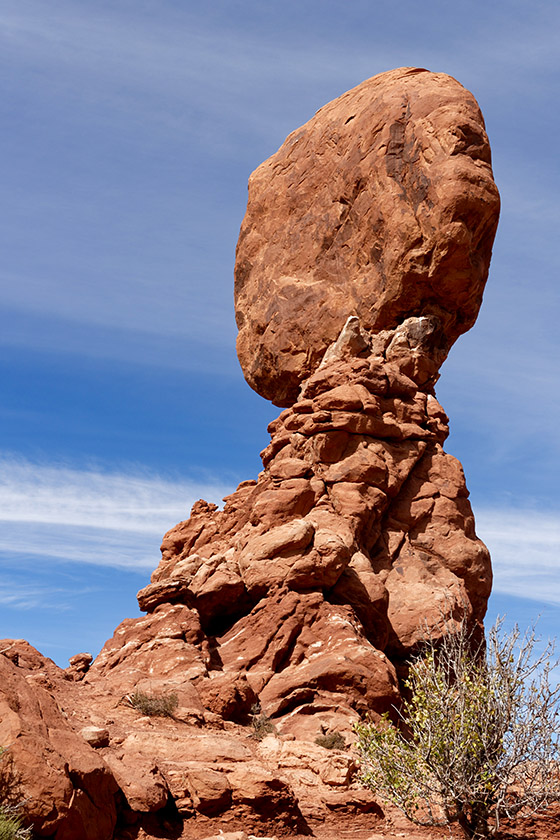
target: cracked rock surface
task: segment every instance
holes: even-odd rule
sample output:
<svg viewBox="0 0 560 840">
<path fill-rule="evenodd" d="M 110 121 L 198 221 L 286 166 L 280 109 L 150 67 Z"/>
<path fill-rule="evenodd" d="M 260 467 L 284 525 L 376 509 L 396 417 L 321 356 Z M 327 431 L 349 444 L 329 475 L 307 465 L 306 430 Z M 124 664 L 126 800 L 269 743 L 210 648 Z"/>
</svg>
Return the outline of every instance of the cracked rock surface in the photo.
<svg viewBox="0 0 560 840">
<path fill-rule="evenodd" d="M 251 174 L 247 210 L 238 242 L 235 279 L 236 316 L 239 329 L 237 352 L 247 380 L 256 391 L 281 407 L 295 402 L 300 383 L 309 376 L 350 315 L 357 315 L 363 327 L 371 331 L 396 327 L 408 316 L 435 316 L 441 325 L 442 361 L 454 341 L 474 324 L 482 299 L 499 212 L 499 197 L 492 175 L 490 149 L 481 112 L 473 96 L 452 77 L 418 68 L 403 68 L 375 76 L 321 108 L 310 121 L 290 135 L 280 149 Z"/>
</svg>

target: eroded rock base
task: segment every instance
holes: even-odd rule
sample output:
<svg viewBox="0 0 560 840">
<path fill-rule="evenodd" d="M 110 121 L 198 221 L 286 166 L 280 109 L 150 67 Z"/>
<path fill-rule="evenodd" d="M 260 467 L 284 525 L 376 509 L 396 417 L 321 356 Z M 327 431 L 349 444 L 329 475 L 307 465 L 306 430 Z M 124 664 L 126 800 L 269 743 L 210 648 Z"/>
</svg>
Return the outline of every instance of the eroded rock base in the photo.
<svg viewBox="0 0 560 840">
<path fill-rule="evenodd" d="M 257 481 L 245 481 L 226 499 L 223 511 L 201 500 L 190 517 L 164 537 L 161 563 L 138 598 L 146 617 L 124 620 L 94 662 L 79 654 L 63 672 L 24 642 L 1 642 L 2 696 L 0 742 L 8 744 L 21 774 L 21 786 L 38 837 L 105 839 L 151 822 L 179 835 L 191 820 L 219 819 L 255 833 L 304 834 L 326 818 L 381 814 L 377 802 L 356 781 L 356 760 L 351 750 L 329 750 L 315 742 L 319 736 L 336 733 L 350 745 L 353 723 L 360 717 L 394 711 L 400 699 L 398 673 L 428 632 L 435 637 L 465 618 L 475 625 L 482 622 L 491 581 L 488 553 L 476 536 L 462 469 L 442 448 L 448 422 L 433 393 L 434 326 L 409 319 L 396 330 L 369 337 L 352 318 L 316 373 L 303 384 L 298 401 L 270 425 L 271 442 L 262 454 L 264 468 Z M 149 717 L 132 704 L 135 694 L 175 698 L 170 717 Z"/>
</svg>

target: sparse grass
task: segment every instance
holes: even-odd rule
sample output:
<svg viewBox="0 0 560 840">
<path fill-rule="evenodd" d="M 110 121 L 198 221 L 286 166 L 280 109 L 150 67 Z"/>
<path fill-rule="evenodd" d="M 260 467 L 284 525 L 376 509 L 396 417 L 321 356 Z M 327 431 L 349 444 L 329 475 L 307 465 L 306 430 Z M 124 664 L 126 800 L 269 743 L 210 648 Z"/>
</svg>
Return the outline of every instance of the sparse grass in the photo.
<svg viewBox="0 0 560 840">
<path fill-rule="evenodd" d="M 332 731 L 330 732 L 319 736 L 315 739 L 315 743 L 327 749 L 346 750 L 348 747 L 343 735 L 337 731 Z"/>
<path fill-rule="evenodd" d="M 20 816 L 19 816 L 15 807 L 11 806 L 6 807 L 0 806 L 0 840 L 28 840 L 31 836 L 30 829 L 23 828 Z"/>
<path fill-rule="evenodd" d="M 252 737 L 259 741 L 264 739 L 268 735 L 276 733 L 276 729 L 269 716 L 262 712 L 259 704 L 255 704 L 251 709 L 252 719 L 251 723 L 253 730 Z"/>
<path fill-rule="evenodd" d="M 172 717 L 174 712 L 178 705 L 178 699 L 177 695 L 173 693 L 165 694 L 150 694 L 137 690 L 129 695 L 125 695 L 123 700 L 138 711 L 147 716 Z"/>
<path fill-rule="evenodd" d="M 19 780 L 13 766 L 10 754 L 4 749 L 0 747 L 0 840 L 28 840 L 31 836 L 31 830 L 23 827 L 20 814 L 21 806 L 19 795 Z"/>
</svg>

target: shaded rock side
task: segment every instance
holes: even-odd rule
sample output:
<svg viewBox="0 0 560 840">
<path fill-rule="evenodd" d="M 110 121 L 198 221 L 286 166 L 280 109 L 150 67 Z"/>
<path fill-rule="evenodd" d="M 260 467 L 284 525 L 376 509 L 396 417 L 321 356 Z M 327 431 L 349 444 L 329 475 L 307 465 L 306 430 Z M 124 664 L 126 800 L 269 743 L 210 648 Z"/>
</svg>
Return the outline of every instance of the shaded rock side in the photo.
<svg viewBox="0 0 560 840">
<path fill-rule="evenodd" d="M 248 383 L 261 395 L 284 407 L 296 401 L 300 383 L 312 373 L 350 315 L 357 315 L 365 330 L 393 329 L 407 317 L 432 315 L 441 323 L 441 349 L 443 358 L 456 338 L 473 326 L 481 303 L 499 212 L 499 197 L 492 175 L 490 149 L 481 112 L 473 96 L 450 76 L 417 68 L 402 68 L 373 77 L 321 108 L 311 120 L 291 134 L 279 150 L 250 175 L 247 212 L 240 231 L 235 272 L 235 296 L 239 359 Z"/>
</svg>

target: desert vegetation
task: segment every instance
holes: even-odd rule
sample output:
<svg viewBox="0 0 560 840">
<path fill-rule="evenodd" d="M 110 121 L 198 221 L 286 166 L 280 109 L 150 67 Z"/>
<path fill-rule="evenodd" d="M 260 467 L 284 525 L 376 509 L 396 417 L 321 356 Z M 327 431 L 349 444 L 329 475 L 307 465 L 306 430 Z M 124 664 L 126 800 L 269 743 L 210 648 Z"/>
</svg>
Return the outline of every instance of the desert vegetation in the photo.
<svg viewBox="0 0 560 840">
<path fill-rule="evenodd" d="M 348 746 L 342 733 L 336 731 L 332 731 L 324 734 L 320 735 L 315 739 L 315 743 L 327 749 L 347 750 Z"/>
<path fill-rule="evenodd" d="M 178 704 L 178 698 L 176 694 L 172 693 L 156 693 L 150 694 L 136 689 L 132 694 L 127 695 L 122 699 L 129 705 L 146 716 L 173 717 L 173 714 Z"/>
<path fill-rule="evenodd" d="M 17 775 L 14 769 L 9 751 L 0 747 L 0 840 L 27 840 L 31 835 L 30 829 L 23 827 L 21 816 L 21 804 L 18 791 L 19 787 Z"/>
<path fill-rule="evenodd" d="M 257 740 L 263 740 L 268 735 L 276 733 L 276 728 L 268 715 L 261 710 L 260 704 L 256 703 L 251 710 L 251 716 L 252 736 Z"/>
<path fill-rule="evenodd" d="M 421 825 L 459 824 L 466 838 L 486 838 L 496 835 L 503 820 L 534 814 L 560 798 L 559 754 L 560 730 L 560 687 L 551 685 L 551 672 L 557 663 L 553 659 L 554 648 L 551 642 L 540 656 L 535 654 L 536 637 L 533 629 L 522 635 L 517 628 L 505 635 L 500 621 L 488 632 L 486 642 L 476 644 L 464 621 L 459 632 L 451 633 L 437 644 L 428 638 L 421 655 L 412 663 L 405 687 L 409 696 L 397 713 L 398 725 L 394 725 L 386 715 L 378 726 L 367 722 L 356 725 L 363 783 L 396 804 L 410 820 Z"/>
</svg>

